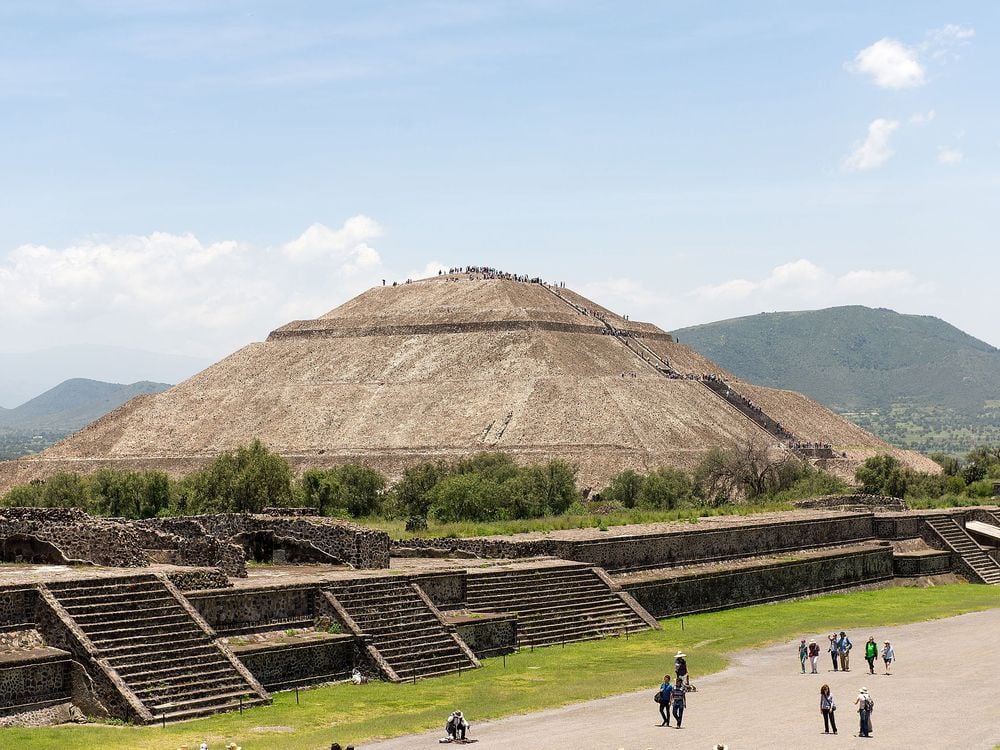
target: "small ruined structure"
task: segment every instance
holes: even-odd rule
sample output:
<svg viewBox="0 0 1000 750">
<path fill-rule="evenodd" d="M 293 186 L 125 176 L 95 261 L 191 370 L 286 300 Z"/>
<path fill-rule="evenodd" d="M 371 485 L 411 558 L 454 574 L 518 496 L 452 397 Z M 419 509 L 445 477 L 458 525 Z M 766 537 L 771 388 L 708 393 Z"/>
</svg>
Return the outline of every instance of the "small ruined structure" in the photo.
<svg viewBox="0 0 1000 750">
<path fill-rule="evenodd" d="M 646 471 L 665 465 L 691 470 L 709 449 L 754 437 L 777 450 L 790 450 L 834 472 L 852 476 L 858 463 L 875 454 L 892 454 L 914 470 L 937 472 L 940 467 L 925 457 L 893 447 L 800 394 L 756 386 L 730 374 L 651 324 L 629 320 L 563 286 L 479 269 L 369 290 L 317 319 L 291 322 L 160 395 L 142 395 L 39 455 L 0 464 L 0 489 L 63 471 L 87 472 L 103 466 L 136 469 L 158 468 L 177 476 L 192 471 L 221 453 L 258 439 L 300 469 L 354 462 L 370 465 L 393 477 L 414 462 L 462 457 L 486 450 L 504 451 L 525 462 L 561 458 L 577 464 L 582 484 L 600 490 L 613 475 L 627 468 Z"/>
</svg>

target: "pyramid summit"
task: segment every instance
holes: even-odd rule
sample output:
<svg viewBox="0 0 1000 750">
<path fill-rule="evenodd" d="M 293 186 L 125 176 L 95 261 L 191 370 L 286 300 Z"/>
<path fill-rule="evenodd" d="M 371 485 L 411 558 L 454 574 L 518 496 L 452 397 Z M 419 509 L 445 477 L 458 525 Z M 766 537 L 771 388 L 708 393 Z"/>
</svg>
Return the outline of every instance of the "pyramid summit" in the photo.
<svg viewBox="0 0 1000 750">
<path fill-rule="evenodd" d="M 740 380 L 651 324 L 631 321 L 563 286 L 477 267 L 417 281 L 372 288 L 318 318 L 290 322 L 163 393 L 139 396 L 37 456 L 0 464 L 0 489 L 62 471 L 88 472 L 109 465 L 132 469 L 157 468 L 178 475 L 197 469 L 221 452 L 258 439 L 299 469 L 358 461 L 397 477 L 405 467 L 421 461 L 458 458 L 486 450 L 503 451 L 524 462 L 560 458 L 577 464 L 582 485 L 599 488 L 625 467 L 646 471 L 665 464 L 691 470 L 708 450 L 756 435 L 779 449 L 793 449 L 844 475 L 869 456 L 889 452 L 917 470 L 937 470 L 929 458 L 893 447 L 800 394 L 758 386 Z"/>
</svg>

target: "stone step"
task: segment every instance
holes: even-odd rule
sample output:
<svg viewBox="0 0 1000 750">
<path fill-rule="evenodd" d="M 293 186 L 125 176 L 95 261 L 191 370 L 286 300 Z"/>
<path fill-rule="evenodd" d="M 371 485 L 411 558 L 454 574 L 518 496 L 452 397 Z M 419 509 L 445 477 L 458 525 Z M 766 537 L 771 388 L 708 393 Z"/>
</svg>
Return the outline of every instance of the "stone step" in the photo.
<svg viewBox="0 0 1000 750">
<path fill-rule="evenodd" d="M 311 618 L 298 619 L 250 624 L 228 628 L 216 627 L 216 632 L 222 635 L 228 636 L 273 631 L 293 629 L 303 629 L 315 627 L 315 620 Z"/>
<path fill-rule="evenodd" d="M 474 668 L 467 658 L 462 658 L 458 654 L 410 662 L 400 662 L 392 665 L 395 672 L 401 677 L 412 677 L 415 672 L 419 678 L 429 672 L 457 672 L 460 666 L 463 672 Z"/>
<path fill-rule="evenodd" d="M 474 597 L 468 597 L 466 602 L 469 609 L 473 611 L 484 607 L 483 611 L 495 611 L 503 606 L 507 611 L 517 611 L 519 607 L 528 606 L 536 602 L 544 602 L 548 604 L 598 601 L 606 601 L 613 598 L 618 601 L 622 601 L 605 587 L 603 591 L 596 591 L 578 592 L 570 590 L 566 591 L 551 591 L 539 592 L 532 596 L 523 596 L 517 593 L 512 593 L 507 597 L 499 595 L 486 598 Z"/>
<path fill-rule="evenodd" d="M 79 603 L 76 604 L 57 598 L 64 608 L 74 616 L 107 612 L 109 608 L 109 604 L 117 604 L 120 600 L 117 599 L 113 602 Z M 147 597 L 127 599 L 128 602 L 141 604 L 144 606 L 155 606 L 175 601 L 173 597 L 160 595 L 158 592 L 151 592 L 151 595 Z"/>
<path fill-rule="evenodd" d="M 121 633 L 147 629 L 151 627 L 162 627 L 173 623 L 184 622 L 190 623 L 190 616 L 183 610 L 177 608 L 169 612 L 158 610 L 163 613 L 146 617 L 139 615 L 137 617 L 120 620 L 105 620 L 85 622 L 76 621 L 88 635 L 107 632 L 117 632 Z"/>
<path fill-rule="evenodd" d="M 194 676 L 206 677 L 231 673 L 232 669 L 231 664 L 220 657 L 217 668 L 212 669 L 212 663 L 203 661 L 198 662 L 199 669 L 194 669 L 190 666 L 181 665 L 142 672 L 133 672 L 129 674 L 129 683 L 135 690 L 154 683 L 179 679 L 189 679 Z"/>
<path fill-rule="evenodd" d="M 126 631 L 111 635 L 103 635 L 99 637 L 88 636 L 99 649 L 105 652 L 119 647 L 133 645 L 144 648 L 150 651 L 158 650 L 164 647 L 169 647 L 178 642 L 181 636 L 204 639 L 204 634 L 199 630 L 192 628 L 178 628 L 173 633 L 169 632 L 142 633 L 141 631 Z"/>
<path fill-rule="evenodd" d="M 249 692 L 234 691 L 227 694 L 222 694 L 208 698 L 188 701 L 166 702 L 149 707 L 155 718 L 159 719 L 162 714 L 166 713 L 167 721 L 175 721 L 203 716 L 227 711 L 238 710 L 240 705 L 239 699 L 242 695 L 244 709 L 266 702 Z"/>
<path fill-rule="evenodd" d="M 443 629 L 436 630 L 415 635 L 404 632 L 389 635 L 377 638 L 380 648 L 394 649 L 401 647 L 423 647 L 437 643 L 455 643 L 450 633 Z"/>
<path fill-rule="evenodd" d="M 211 642 L 203 635 L 192 634 L 161 644 L 130 644 L 100 649 L 102 654 L 111 659 L 122 658 L 125 662 L 130 657 L 135 658 L 139 653 L 148 655 L 152 652 L 158 655 L 172 654 L 190 650 L 194 648 L 211 648 Z"/>
<path fill-rule="evenodd" d="M 462 652 L 455 640 L 449 637 L 438 642 L 421 644 L 418 648 L 409 647 L 404 644 L 396 645 L 377 644 L 378 650 L 386 659 L 395 658 L 405 658 L 407 655 L 416 653 L 421 654 L 435 654 L 447 651 L 448 652 L 457 654 Z"/>
<path fill-rule="evenodd" d="M 605 614 L 595 617 L 587 617 L 578 615 L 574 613 L 569 613 L 556 617 L 533 619 L 527 618 L 519 623 L 518 627 L 519 631 L 525 633 L 543 630 L 554 631 L 566 627 L 613 627 L 619 625 L 634 624 L 638 627 L 641 621 L 630 614 L 618 612 Z"/>
<path fill-rule="evenodd" d="M 172 612 L 186 612 L 173 598 L 163 598 L 161 599 L 138 602 L 130 599 L 127 609 L 124 607 L 120 609 L 105 605 L 97 606 L 89 605 L 89 611 L 71 610 L 67 609 L 78 622 L 108 622 L 125 621 L 142 617 L 155 617 L 157 613 Z"/>
<path fill-rule="evenodd" d="M 146 706 L 152 710 L 154 706 L 170 702 L 188 701 L 198 699 L 211 699 L 219 696 L 246 693 L 248 688 L 245 682 L 237 676 L 232 676 L 227 679 L 220 679 L 209 685 L 193 682 L 166 684 L 162 686 L 153 685 L 134 692 Z M 231 671 L 231 675 L 238 674 Z"/>
<path fill-rule="evenodd" d="M 214 665 L 220 656 L 218 651 L 213 647 L 205 647 L 197 649 L 188 649 L 186 653 L 174 653 L 158 659 L 145 658 L 138 661 L 122 661 L 115 659 L 109 659 L 110 663 L 121 676 L 130 680 L 134 674 L 144 678 L 155 670 L 171 668 L 199 672 L 203 665 Z"/>
</svg>

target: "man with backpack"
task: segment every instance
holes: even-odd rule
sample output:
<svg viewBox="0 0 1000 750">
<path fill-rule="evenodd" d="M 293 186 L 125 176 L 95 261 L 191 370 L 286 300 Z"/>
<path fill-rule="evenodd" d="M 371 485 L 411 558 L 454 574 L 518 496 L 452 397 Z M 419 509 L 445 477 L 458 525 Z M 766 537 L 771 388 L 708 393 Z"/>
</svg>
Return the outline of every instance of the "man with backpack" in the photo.
<svg viewBox="0 0 1000 750">
<path fill-rule="evenodd" d="M 870 695 L 866 687 L 860 687 L 858 695 L 854 702 L 858 707 L 859 719 L 859 737 L 870 737 L 872 732 L 871 717 L 874 707 L 874 702 Z"/>
</svg>

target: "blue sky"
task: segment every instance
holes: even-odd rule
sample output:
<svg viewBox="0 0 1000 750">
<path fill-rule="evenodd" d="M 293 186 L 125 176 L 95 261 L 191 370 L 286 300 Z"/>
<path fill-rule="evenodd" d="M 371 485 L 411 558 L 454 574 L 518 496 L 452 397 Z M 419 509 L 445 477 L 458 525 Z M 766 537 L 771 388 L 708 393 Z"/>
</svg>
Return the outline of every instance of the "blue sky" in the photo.
<svg viewBox="0 0 1000 750">
<path fill-rule="evenodd" d="M 996 248 L 1000 197 L 1000 7 L 994 3 L 806 3 L 372 2 L 170 2 L 156 0 L 60 2 L 6 0 L 0 8 L 0 352 L 85 342 L 218 357 L 290 319 L 320 314 L 382 278 L 404 278 L 451 264 L 484 263 L 564 281 L 601 302 L 668 329 L 761 311 L 859 303 L 940 316 L 999 346 L 1000 318 L 993 311 L 1000 261 Z"/>
</svg>

